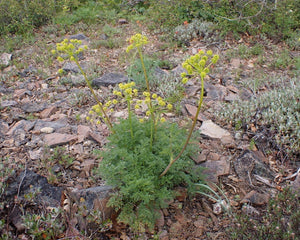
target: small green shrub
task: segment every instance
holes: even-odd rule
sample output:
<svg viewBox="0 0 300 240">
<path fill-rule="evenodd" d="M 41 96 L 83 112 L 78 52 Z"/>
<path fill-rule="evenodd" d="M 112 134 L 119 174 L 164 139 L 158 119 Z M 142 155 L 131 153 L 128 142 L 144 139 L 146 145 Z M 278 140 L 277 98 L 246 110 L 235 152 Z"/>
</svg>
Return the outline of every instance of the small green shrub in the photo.
<svg viewBox="0 0 300 240">
<path fill-rule="evenodd" d="M 63 0 L 50 0 L 46 1 L 42 0 L 30 0 L 32 1 L 24 0 L 9 0 L 5 1 L 0 1 L 0 35 L 11 33 L 18 33 L 23 34 L 35 28 L 43 25 L 53 18 L 57 11 L 62 11 L 64 8 L 71 9 L 75 8 L 79 6 L 78 0 L 65 1 Z"/>
<path fill-rule="evenodd" d="M 183 0 L 179 1 L 175 0 L 162 0 L 158 1 L 154 0 L 150 0 L 150 5 L 146 13 L 152 21 L 153 25 L 148 26 L 153 29 L 162 31 L 166 33 L 173 29 L 177 26 L 184 23 L 185 21 L 190 22 L 195 18 L 199 18 L 207 21 L 211 21 L 213 19 L 210 11 L 208 11 L 207 5 L 203 1 L 191 0 Z"/>
<path fill-rule="evenodd" d="M 208 22 L 202 21 L 198 19 L 194 19 L 191 23 L 181 24 L 175 28 L 174 33 L 174 39 L 180 43 L 181 44 L 187 44 L 192 40 L 195 38 L 199 38 L 200 37 L 207 41 L 217 37 L 214 34 L 215 27 L 212 22 Z"/>
<path fill-rule="evenodd" d="M 268 204 L 267 209 L 261 216 L 257 217 L 249 216 L 241 213 L 237 215 L 235 221 L 234 226 L 229 229 L 228 233 L 231 239 L 241 239 L 276 240 L 280 239 L 285 240 L 294 240 L 299 239 L 300 233 L 300 215 L 299 208 L 300 206 L 298 196 L 289 189 L 287 188 L 281 192 L 273 199 L 270 200 Z"/>
<path fill-rule="evenodd" d="M 167 201 L 172 200 L 176 194 L 173 190 L 175 186 L 181 185 L 192 187 L 194 182 L 198 181 L 202 175 L 193 170 L 194 164 L 189 155 L 195 154 L 195 148 L 191 145 L 165 176 L 159 177 L 162 172 L 170 160 L 170 155 L 176 156 L 179 152 L 187 136 L 187 131 L 178 127 L 177 124 L 163 123 L 156 126 L 157 133 L 151 148 L 149 148 L 151 140 L 151 120 L 141 123 L 133 117 L 132 122 L 134 139 L 131 137 L 129 120 L 121 120 L 119 124 L 114 125 L 114 130 L 119 134 L 114 134 L 109 137 L 109 143 L 105 146 L 106 150 L 99 155 L 103 158 L 97 171 L 101 177 L 105 179 L 107 183 L 115 187 L 119 191 L 113 194 L 108 204 L 120 212 L 119 220 L 131 226 L 136 229 L 139 229 L 141 223 L 152 228 L 158 216 L 158 209 L 167 207 Z"/>
<path fill-rule="evenodd" d="M 265 2 L 259 1 L 239 1 L 241 2 L 225 0 L 227 1 L 218 1 L 217 3 L 213 4 L 211 9 L 215 18 L 223 32 L 243 33 L 247 32 L 254 35 L 256 34 L 263 33 L 272 38 L 281 39 L 289 38 L 292 32 L 299 27 L 300 19 L 300 12 L 294 9 L 299 9 L 300 6 L 298 1 L 289 0 L 279 1 L 275 3 L 270 1 Z"/>
<path fill-rule="evenodd" d="M 285 148 L 288 152 L 295 153 L 299 153 L 300 149 L 300 106 L 299 102 L 300 96 L 300 82 L 296 78 L 294 82 L 292 79 L 290 85 L 282 88 L 275 89 L 260 95 L 247 101 L 236 101 L 231 104 L 227 104 L 218 114 L 220 118 L 232 123 L 234 125 L 241 125 L 246 127 L 250 127 L 250 124 L 255 123 L 258 128 L 266 128 L 274 133 L 274 137 L 277 143 Z"/>
</svg>

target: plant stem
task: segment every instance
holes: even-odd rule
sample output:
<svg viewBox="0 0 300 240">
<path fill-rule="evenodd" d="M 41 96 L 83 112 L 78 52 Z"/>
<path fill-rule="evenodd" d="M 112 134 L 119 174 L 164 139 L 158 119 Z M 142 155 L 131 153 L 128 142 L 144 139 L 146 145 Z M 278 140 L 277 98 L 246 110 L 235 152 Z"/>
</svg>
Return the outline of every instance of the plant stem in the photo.
<svg viewBox="0 0 300 240">
<path fill-rule="evenodd" d="M 150 144 L 150 148 L 152 148 L 152 146 L 154 139 L 155 127 L 156 123 L 155 118 L 153 111 L 152 103 L 151 98 L 150 86 L 146 70 L 143 58 L 142 52 L 140 48 L 136 48 L 138 49 L 138 53 L 140 58 L 143 70 L 146 84 L 148 93 L 149 93 L 150 97 L 150 101 L 149 106 L 151 114 L 152 123 L 151 124 L 151 133 Z"/>
<path fill-rule="evenodd" d="M 205 78 L 201 77 L 201 93 L 199 103 L 196 114 L 194 118 L 192 126 L 189 132 L 188 136 L 184 145 L 180 152 L 175 159 L 171 160 L 167 167 L 165 169 L 161 174 L 160 177 L 164 176 L 168 171 L 173 164 L 179 159 L 185 150 L 188 144 L 193 132 L 194 128 L 195 128 L 198 116 L 199 115 L 203 100 L 204 94 L 204 79 Z"/>
<path fill-rule="evenodd" d="M 95 93 L 90 83 L 90 82 L 87 77 L 86 74 L 80 65 L 77 59 L 75 59 L 75 62 L 84 77 L 88 87 L 89 87 L 90 90 L 94 98 L 97 102 L 101 110 L 101 111 L 104 115 L 105 119 L 104 119 L 105 121 L 108 125 L 111 131 L 113 132 L 113 127 L 111 122 L 110 122 L 109 118 L 106 113 L 102 106 L 102 104 Z"/>
<path fill-rule="evenodd" d="M 127 99 L 128 113 L 129 122 L 130 126 L 130 130 L 132 141 L 134 136 L 133 134 L 132 119 L 132 115 L 130 105 L 130 100 Z"/>
</svg>

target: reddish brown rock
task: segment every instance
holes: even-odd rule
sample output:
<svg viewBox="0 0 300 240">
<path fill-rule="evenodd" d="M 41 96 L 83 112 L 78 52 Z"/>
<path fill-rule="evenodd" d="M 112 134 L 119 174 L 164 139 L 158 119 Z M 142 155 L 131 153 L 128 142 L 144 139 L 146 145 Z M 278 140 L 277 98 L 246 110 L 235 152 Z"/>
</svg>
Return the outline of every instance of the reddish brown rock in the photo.
<svg viewBox="0 0 300 240">
<path fill-rule="evenodd" d="M 207 176 L 207 180 L 212 181 L 210 182 L 218 183 L 218 177 L 224 175 L 228 175 L 230 171 L 230 163 L 224 159 L 217 161 L 213 161 L 209 160 L 201 164 L 202 167 L 207 168 L 202 172 Z"/>
<path fill-rule="evenodd" d="M 197 107 L 194 106 L 189 104 L 186 104 L 185 106 L 189 114 L 194 118 L 196 114 L 197 110 Z M 198 116 L 197 120 L 201 121 L 205 121 L 208 119 L 203 115 L 204 114 L 200 112 Z"/>
<path fill-rule="evenodd" d="M 79 125 L 77 129 L 78 138 L 78 142 L 81 142 L 88 137 L 90 132 L 91 132 L 91 128 L 87 126 L 81 125 Z"/>
<path fill-rule="evenodd" d="M 70 134 L 52 133 L 53 134 L 49 134 L 45 135 L 44 140 L 45 144 L 50 147 L 53 147 L 63 145 L 68 143 L 77 141 L 78 137 Z"/>
<path fill-rule="evenodd" d="M 48 118 L 52 115 L 57 111 L 57 107 L 56 106 L 52 106 L 48 108 L 43 110 L 44 111 L 40 112 L 40 116 L 42 119 L 47 118 Z"/>
<path fill-rule="evenodd" d="M 199 164 L 206 161 L 207 159 L 207 155 L 209 154 L 209 150 L 207 149 L 203 149 L 205 150 L 202 150 L 200 154 L 199 153 L 198 157 L 193 159 L 196 164 Z"/>
</svg>

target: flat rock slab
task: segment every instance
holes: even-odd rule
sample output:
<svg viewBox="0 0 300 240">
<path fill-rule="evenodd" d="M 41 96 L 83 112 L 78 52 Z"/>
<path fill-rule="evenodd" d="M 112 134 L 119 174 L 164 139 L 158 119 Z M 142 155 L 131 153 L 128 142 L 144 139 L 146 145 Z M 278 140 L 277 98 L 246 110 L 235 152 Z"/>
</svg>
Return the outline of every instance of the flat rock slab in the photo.
<svg viewBox="0 0 300 240">
<path fill-rule="evenodd" d="M 36 103 L 28 102 L 30 103 L 26 103 L 21 106 L 21 108 L 24 112 L 29 113 L 33 113 L 42 111 L 47 108 L 47 103 Z"/>
<path fill-rule="evenodd" d="M 108 74 L 104 74 L 102 77 L 94 79 L 92 82 L 92 85 L 96 87 L 104 86 L 106 87 L 110 85 L 115 85 L 121 83 L 128 82 L 128 77 L 125 75 L 118 73 L 106 73 Z"/>
<path fill-rule="evenodd" d="M 207 137 L 214 139 L 221 139 L 225 137 L 231 137 L 231 134 L 226 130 L 222 128 L 216 124 L 214 123 L 210 120 L 205 120 L 207 121 L 203 121 L 203 122 L 199 130 L 200 130 L 201 134 L 206 136 Z"/>
<path fill-rule="evenodd" d="M 35 125 L 34 127 L 34 131 L 42 131 L 40 130 L 46 127 L 49 127 L 54 129 L 56 131 L 67 126 L 68 126 L 67 121 L 67 120 L 48 121 L 38 120 L 37 120 Z"/>
<path fill-rule="evenodd" d="M 79 137 L 71 134 L 52 133 L 51 133 L 44 136 L 44 141 L 47 146 L 52 147 L 68 144 L 68 143 L 77 141 L 78 138 Z"/>
<path fill-rule="evenodd" d="M 206 176 L 207 180 L 216 183 L 218 183 L 218 177 L 224 175 L 228 175 L 230 172 L 230 165 L 229 161 L 227 161 L 223 159 L 223 160 L 216 161 L 212 160 L 209 160 L 199 165 L 202 167 L 206 168 L 203 172 Z"/>
</svg>

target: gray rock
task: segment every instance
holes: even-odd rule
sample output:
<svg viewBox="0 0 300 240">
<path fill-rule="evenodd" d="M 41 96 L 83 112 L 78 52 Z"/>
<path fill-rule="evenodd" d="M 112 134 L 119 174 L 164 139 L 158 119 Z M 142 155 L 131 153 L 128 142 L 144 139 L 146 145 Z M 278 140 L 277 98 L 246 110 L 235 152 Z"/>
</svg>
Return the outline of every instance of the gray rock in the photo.
<svg viewBox="0 0 300 240">
<path fill-rule="evenodd" d="M 87 40 L 90 39 L 83 34 L 81 33 L 73 35 L 72 35 L 68 38 L 71 39 L 83 40 Z"/>
<path fill-rule="evenodd" d="M 207 96 L 206 97 L 210 99 L 215 101 L 222 100 L 225 98 L 227 90 L 226 87 L 223 86 L 219 84 L 217 85 L 213 85 L 209 83 L 205 82 L 204 85 L 204 86 L 206 93 Z"/>
<path fill-rule="evenodd" d="M 128 77 L 125 75 L 118 73 L 106 73 L 108 74 L 104 74 L 102 77 L 94 79 L 92 82 L 92 85 L 99 88 L 100 86 L 104 86 L 106 87 L 110 85 L 115 85 L 121 83 L 128 82 Z"/>
<path fill-rule="evenodd" d="M 7 66 L 9 65 L 12 58 L 12 54 L 7 53 L 3 53 L 0 57 L 0 65 Z"/>
<path fill-rule="evenodd" d="M 73 62 L 66 62 L 62 68 L 64 71 L 68 72 L 79 73 L 80 71 L 80 70 L 77 65 Z"/>
<path fill-rule="evenodd" d="M 90 212 L 95 211 L 101 213 L 101 217 L 102 221 L 104 221 L 111 218 L 113 212 L 112 208 L 107 206 L 107 203 L 110 197 L 114 190 L 111 186 L 99 186 L 86 189 L 82 189 L 80 190 L 76 189 L 69 193 L 71 201 L 77 204 L 78 208 L 83 210 L 83 213 L 77 214 L 78 218 L 78 222 L 81 230 L 85 230 L 88 226 L 88 222 L 86 218 Z"/>
<path fill-rule="evenodd" d="M 10 210 L 9 221 L 16 227 L 18 231 L 22 231 L 25 229 L 22 216 L 24 215 L 24 211 L 26 211 L 26 205 L 28 205 L 28 200 L 25 199 L 25 195 L 29 194 L 33 196 L 32 202 L 41 209 L 48 207 L 59 208 L 62 195 L 62 188 L 53 186 L 49 184 L 46 178 L 30 170 L 26 169 L 19 174 L 7 187 L 3 195 L 7 203 L 6 207 Z M 34 208 L 30 205 L 32 209 L 29 211 L 31 214 Z M 14 202 L 17 196 L 18 201 Z"/>
<path fill-rule="evenodd" d="M 34 128 L 35 131 L 39 131 L 44 128 L 47 127 L 52 128 L 56 131 L 59 130 L 59 129 L 67 126 L 67 122 L 66 120 L 62 120 L 54 121 L 53 122 L 49 121 L 37 120 L 35 125 Z"/>
<path fill-rule="evenodd" d="M 32 121 L 22 120 L 18 122 L 15 125 L 11 126 L 9 130 L 7 131 L 6 135 L 10 135 L 14 134 L 16 130 L 21 129 L 22 129 L 26 132 L 30 131 L 35 126 L 36 122 L 37 121 Z"/>
<path fill-rule="evenodd" d="M 16 147 L 18 147 L 27 143 L 28 141 L 28 139 L 26 137 L 26 132 L 22 129 L 21 128 L 17 129 L 14 133 L 14 143 Z"/>
<path fill-rule="evenodd" d="M 12 100 L 3 100 L 5 101 L 1 101 L 0 104 L 0 105 L 2 108 L 16 106 L 18 103 L 16 101 Z"/>
<path fill-rule="evenodd" d="M 263 155 L 253 151 L 249 150 L 245 150 L 233 163 L 233 166 L 235 171 L 239 177 L 240 178 L 251 185 L 254 183 L 252 178 L 252 174 L 255 174 L 262 177 L 266 178 L 271 181 L 275 178 L 274 174 L 264 162 L 263 159 Z"/>
<path fill-rule="evenodd" d="M 32 171 L 27 169 L 27 170 L 22 171 L 18 177 L 12 183 L 8 185 L 4 193 L 5 199 L 12 199 L 19 194 L 19 197 L 23 197 L 25 194 L 37 192 L 36 200 L 36 203 L 45 206 L 59 207 L 62 193 L 62 188 L 53 186 L 48 183 L 46 177 L 39 175 Z"/>
<path fill-rule="evenodd" d="M 85 86 L 86 82 L 84 76 L 82 75 L 71 75 L 71 82 L 72 86 L 77 87 L 81 86 Z"/>
<path fill-rule="evenodd" d="M 47 103 L 39 103 L 33 102 L 29 102 L 27 103 L 26 103 L 22 105 L 21 104 L 21 108 L 24 112 L 28 113 L 31 113 L 40 112 L 47 108 Z"/>
</svg>

